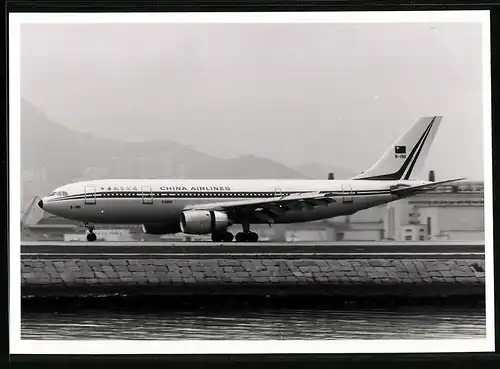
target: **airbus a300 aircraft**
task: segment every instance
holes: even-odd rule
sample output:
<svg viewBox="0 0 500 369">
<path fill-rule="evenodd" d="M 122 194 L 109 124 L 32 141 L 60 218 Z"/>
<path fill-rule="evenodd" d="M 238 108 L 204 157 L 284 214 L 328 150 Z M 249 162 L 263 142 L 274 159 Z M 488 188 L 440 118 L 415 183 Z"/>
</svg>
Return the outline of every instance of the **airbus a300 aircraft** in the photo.
<svg viewBox="0 0 500 369">
<path fill-rule="evenodd" d="M 258 234 L 250 231 L 250 224 L 268 224 L 306 222 L 353 214 L 361 210 L 425 192 L 441 184 L 464 179 L 460 178 L 437 182 L 421 181 L 412 179 L 421 169 L 442 118 L 441 116 L 420 118 L 388 149 L 374 165 L 364 172 L 348 180 L 285 180 L 279 179 L 245 180 L 223 180 L 113 179 L 95 180 L 70 184 L 58 188 L 39 201 L 38 205 L 48 212 L 69 219 L 83 221 L 89 232 L 87 236 L 88 241 L 95 241 L 94 224 L 141 224 L 145 233 L 158 234 L 172 234 L 182 232 L 186 234 L 210 234 L 214 242 L 231 242 L 234 238 L 239 242 L 257 242 Z M 233 224 L 242 224 L 242 231 L 235 236 L 226 229 Z"/>
</svg>

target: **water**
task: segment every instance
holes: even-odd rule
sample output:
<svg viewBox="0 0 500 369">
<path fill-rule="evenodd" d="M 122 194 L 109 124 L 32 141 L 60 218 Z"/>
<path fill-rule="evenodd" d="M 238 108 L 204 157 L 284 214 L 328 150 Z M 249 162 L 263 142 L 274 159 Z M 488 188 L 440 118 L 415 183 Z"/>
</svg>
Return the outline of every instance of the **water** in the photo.
<svg viewBox="0 0 500 369">
<path fill-rule="evenodd" d="M 451 339 L 484 338 L 486 327 L 484 307 L 449 307 L 433 306 L 427 307 L 412 306 L 380 309 L 370 308 L 339 309 L 321 308 L 249 308 L 227 309 L 223 311 L 219 309 L 186 309 L 178 310 L 146 309 L 123 311 L 112 309 L 91 309 L 87 308 L 74 311 L 53 312 L 32 310 L 24 311 L 22 316 L 21 333 L 23 339 L 76 339 L 182 340 L 186 339 L 221 340 L 243 339 L 252 340 L 373 339 Z"/>
</svg>

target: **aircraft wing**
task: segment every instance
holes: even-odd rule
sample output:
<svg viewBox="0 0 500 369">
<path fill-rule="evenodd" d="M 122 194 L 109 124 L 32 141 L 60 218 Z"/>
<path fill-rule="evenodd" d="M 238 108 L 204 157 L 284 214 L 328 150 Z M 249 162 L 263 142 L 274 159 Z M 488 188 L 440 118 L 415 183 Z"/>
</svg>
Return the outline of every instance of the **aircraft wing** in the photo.
<svg viewBox="0 0 500 369">
<path fill-rule="evenodd" d="M 430 183 L 422 185 L 403 187 L 391 189 L 391 193 L 402 197 L 410 196 L 419 193 L 428 191 L 434 188 L 444 184 L 462 180 L 466 178 L 456 178 L 458 179 L 453 179 L 435 182 Z"/>
<path fill-rule="evenodd" d="M 239 213 L 244 212 L 249 213 L 253 213 L 253 215 L 266 221 L 272 223 L 274 218 L 283 212 L 293 209 L 301 209 L 305 207 L 309 208 L 320 205 L 325 205 L 336 201 L 334 197 L 327 193 L 320 194 L 319 192 L 307 192 L 309 193 L 292 194 L 263 199 L 238 200 L 215 203 L 186 205 L 185 210 L 204 210 L 223 211 L 230 215 L 235 212 Z"/>
</svg>

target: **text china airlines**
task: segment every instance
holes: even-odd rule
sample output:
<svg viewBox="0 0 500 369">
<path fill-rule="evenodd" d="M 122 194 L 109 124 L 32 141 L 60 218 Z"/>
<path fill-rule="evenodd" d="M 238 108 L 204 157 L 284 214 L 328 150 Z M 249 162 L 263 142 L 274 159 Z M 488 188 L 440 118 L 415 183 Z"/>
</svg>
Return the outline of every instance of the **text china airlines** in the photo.
<svg viewBox="0 0 500 369">
<path fill-rule="evenodd" d="M 231 188 L 228 186 L 192 186 L 189 190 L 192 191 L 231 191 Z M 163 185 L 158 188 L 163 191 L 189 191 L 187 186 L 173 186 Z M 135 186 L 109 186 L 106 190 L 122 190 L 137 191 L 139 187 Z M 106 189 L 103 186 L 101 189 L 102 190 Z"/>
</svg>

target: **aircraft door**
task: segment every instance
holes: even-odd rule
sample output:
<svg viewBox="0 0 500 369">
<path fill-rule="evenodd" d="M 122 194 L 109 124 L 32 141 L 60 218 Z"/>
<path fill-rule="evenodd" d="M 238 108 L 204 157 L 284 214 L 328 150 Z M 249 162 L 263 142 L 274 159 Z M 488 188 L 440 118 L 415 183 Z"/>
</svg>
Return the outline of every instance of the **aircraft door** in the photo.
<svg viewBox="0 0 500 369">
<path fill-rule="evenodd" d="M 85 197 L 84 204 L 87 205 L 95 205 L 96 203 L 96 190 L 95 186 L 85 186 Z"/>
<path fill-rule="evenodd" d="M 342 195 L 343 203 L 353 203 L 353 198 L 352 189 L 351 185 L 341 185 L 342 189 Z"/>
<path fill-rule="evenodd" d="M 276 197 L 280 197 L 282 196 L 282 192 L 280 188 L 275 188 L 274 191 L 274 196 Z"/>
<path fill-rule="evenodd" d="M 141 187 L 142 197 L 142 203 L 145 204 L 153 204 L 153 198 L 152 191 L 150 186 L 143 186 Z"/>
</svg>

